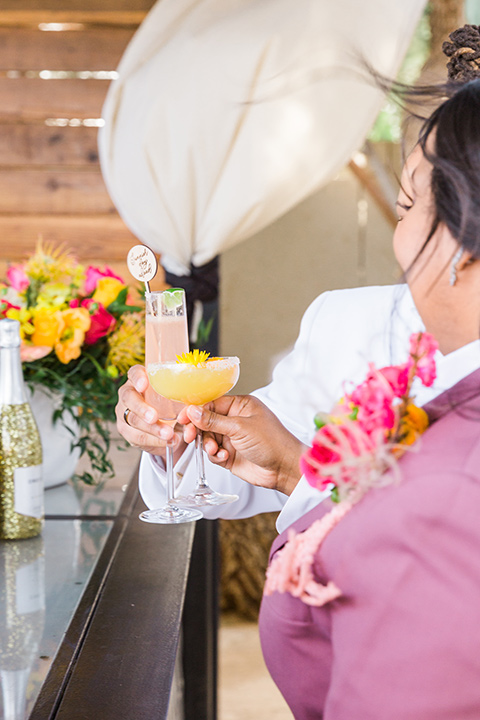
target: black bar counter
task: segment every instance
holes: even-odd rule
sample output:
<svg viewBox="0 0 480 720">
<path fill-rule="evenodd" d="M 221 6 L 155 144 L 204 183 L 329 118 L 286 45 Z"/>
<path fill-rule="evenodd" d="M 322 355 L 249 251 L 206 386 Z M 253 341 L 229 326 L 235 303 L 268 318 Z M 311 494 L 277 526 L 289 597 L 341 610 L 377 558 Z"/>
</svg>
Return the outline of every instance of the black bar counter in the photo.
<svg viewBox="0 0 480 720">
<path fill-rule="evenodd" d="M 154 720 L 166 718 L 183 613 L 185 693 L 183 700 L 186 720 L 213 720 L 216 716 L 216 524 L 208 521 L 167 526 L 143 523 L 137 518 L 144 506 L 138 493 L 136 472 L 132 471 L 132 455 L 112 484 L 109 479 L 102 490 L 69 485 L 46 490 L 46 526 L 40 538 L 0 543 L 0 596 L 2 612 L 0 619 L 0 679 L 2 683 L 0 718 L 11 720 Z M 12 636 L 11 615 L 15 616 L 16 634 Z M 189 575 L 192 550 L 197 557 Z M 123 484 L 126 472 L 131 479 Z"/>
</svg>

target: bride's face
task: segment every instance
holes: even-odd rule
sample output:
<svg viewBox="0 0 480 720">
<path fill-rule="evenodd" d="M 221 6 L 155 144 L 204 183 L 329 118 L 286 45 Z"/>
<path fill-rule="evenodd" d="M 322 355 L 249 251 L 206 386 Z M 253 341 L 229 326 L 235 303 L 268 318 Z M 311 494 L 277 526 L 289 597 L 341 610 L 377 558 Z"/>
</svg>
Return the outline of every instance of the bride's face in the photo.
<svg viewBox="0 0 480 720">
<path fill-rule="evenodd" d="M 420 257 L 416 264 L 415 261 L 430 231 L 433 219 L 433 200 L 430 187 L 431 179 L 431 166 L 423 155 L 421 148 L 417 146 L 405 163 L 401 178 L 401 186 L 396 203 L 398 218 L 398 223 L 394 234 L 393 246 L 396 258 L 403 272 L 414 278 L 420 275 L 420 266 L 425 265 L 425 261 Z M 426 250 L 427 254 L 432 255 Z"/>
<path fill-rule="evenodd" d="M 406 278 L 418 310 L 425 322 L 449 287 L 451 259 L 458 246 L 445 225 L 441 223 L 423 250 L 422 249 L 430 233 L 434 217 L 434 203 L 431 187 L 431 175 L 432 167 L 418 145 L 408 159 L 402 172 L 401 187 L 397 201 L 398 224 L 394 234 L 393 243 L 394 251 L 401 268 L 406 274 Z"/>
</svg>

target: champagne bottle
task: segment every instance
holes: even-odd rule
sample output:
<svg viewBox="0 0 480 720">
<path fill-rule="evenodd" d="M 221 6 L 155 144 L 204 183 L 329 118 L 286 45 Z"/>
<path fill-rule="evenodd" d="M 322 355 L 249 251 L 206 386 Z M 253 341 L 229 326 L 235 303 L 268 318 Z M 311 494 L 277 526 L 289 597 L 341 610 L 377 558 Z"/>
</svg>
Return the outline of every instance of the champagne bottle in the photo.
<svg viewBox="0 0 480 720">
<path fill-rule="evenodd" d="M 17 539 L 33 537 L 41 532 L 43 524 L 43 498 L 42 453 L 40 438 L 32 412 L 26 398 L 20 355 L 20 346 L 19 321 L 4 318 L 0 323 L 0 539 Z"/>
</svg>

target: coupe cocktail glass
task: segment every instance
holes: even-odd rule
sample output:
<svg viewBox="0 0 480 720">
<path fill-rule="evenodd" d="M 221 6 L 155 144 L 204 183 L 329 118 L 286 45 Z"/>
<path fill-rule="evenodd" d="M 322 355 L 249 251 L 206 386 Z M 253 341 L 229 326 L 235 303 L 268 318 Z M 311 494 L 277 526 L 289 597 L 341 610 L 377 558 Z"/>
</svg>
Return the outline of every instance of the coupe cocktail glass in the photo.
<svg viewBox="0 0 480 720">
<path fill-rule="evenodd" d="M 145 364 L 160 363 L 167 361 L 174 361 L 177 355 L 188 352 L 188 332 L 184 289 L 173 288 L 165 291 L 151 292 L 146 294 Z M 164 507 L 145 511 L 140 514 L 140 519 L 152 523 L 173 524 L 187 522 L 199 519 L 203 516 L 200 511 L 184 507 L 179 507 L 174 497 L 174 468 L 172 443 L 167 443 L 166 449 L 167 499 Z M 161 422 L 174 426 L 182 404 L 158 394 L 150 385 L 145 395 L 147 403 L 157 409 Z"/>
<path fill-rule="evenodd" d="M 147 367 L 150 383 L 157 393 L 174 401 L 180 402 L 186 405 L 201 405 L 219 398 L 233 388 L 239 378 L 239 360 L 236 356 L 235 357 L 209 358 L 199 362 L 186 362 L 181 360 L 176 362 L 153 363 Z M 197 471 L 197 482 L 195 490 L 192 494 L 178 498 L 182 505 L 191 506 L 219 505 L 239 500 L 237 495 L 219 493 L 213 490 L 206 482 L 203 447 L 203 432 L 197 429 L 195 444 Z M 190 353 L 190 358 L 195 358 L 194 354 Z M 201 352 L 197 357 L 202 357 Z"/>
</svg>

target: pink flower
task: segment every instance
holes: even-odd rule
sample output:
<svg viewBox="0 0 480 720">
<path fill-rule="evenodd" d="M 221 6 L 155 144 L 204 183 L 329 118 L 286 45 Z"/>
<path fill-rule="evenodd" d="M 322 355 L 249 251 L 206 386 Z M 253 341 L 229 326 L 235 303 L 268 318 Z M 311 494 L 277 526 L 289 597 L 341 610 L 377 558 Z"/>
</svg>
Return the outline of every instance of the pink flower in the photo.
<svg viewBox="0 0 480 720">
<path fill-rule="evenodd" d="M 348 398 L 358 410 L 356 419 L 366 433 L 372 433 L 379 429 L 388 430 L 394 427 L 396 420 L 396 414 L 392 404 L 396 394 L 387 377 L 392 374 L 388 368 L 387 373 L 383 373 L 370 364 L 366 380 L 355 388 Z M 396 388 L 398 385 L 398 377 L 397 381 Z"/>
<path fill-rule="evenodd" d="M 340 459 L 338 452 L 326 447 L 322 444 L 322 440 L 330 434 L 328 425 L 318 431 L 314 438 L 312 446 L 305 452 L 300 461 L 300 467 L 309 484 L 321 491 L 325 490 L 333 480 L 328 474 L 328 469 L 325 467 L 331 463 L 338 463 Z"/>
<path fill-rule="evenodd" d="M 87 298 L 80 303 L 80 307 L 84 307 L 89 310 L 91 323 L 89 328 L 86 333 L 84 341 L 86 345 L 94 345 L 98 340 L 107 335 L 110 330 L 114 327 L 116 320 L 101 304 Z"/>
<path fill-rule="evenodd" d="M 334 424 L 326 425 L 317 432 L 313 440 L 312 447 L 304 453 L 300 461 L 301 470 L 310 484 L 321 491 L 326 489 L 331 482 L 337 486 L 351 483 L 356 483 L 355 479 L 358 473 L 358 458 L 372 456 L 378 446 L 384 439 L 384 433 L 367 434 L 358 421 L 348 420 L 340 425 Z"/>
<path fill-rule="evenodd" d="M 22 292 L 28 287 L 30 283 L 29 279 L 24 270 L 24 265 L 20 264 L 15 265 L 10 265 L 7 270 L 7 279 L 10 285 L 18 292 Z"/>
<path fill-rule="evenodd" d="M 432 335 L 424 332 L 425 333 L 415 333 L 410 336 L 410 358 L 409 363 L 411 368 L 416 364 L 416 374 L 425 386 L 430 387 L 433 383 L 436 377 L 436 365 L 434 357 L 438 348 L 438 343 Z"/>
<path fill-rule="evenodd" d="M 86 271 L 86 278 L 84 290 L 85 295 L 91 295 L 95 290 L 99 280 L 104 277 L 111 277 L 118 280 L 123 284 L 125 284 L 123 278 L 114 273 L 112 269 L 107 266 L 105 266 L 103 270 L 93 266 L 89 266 Z"/>
<path fill-rule="evenodd" d="M 409 364 L 405 363 L 404 365 L 394 366 L 390 366 L 382 368 L 378 371 L 387 381 L 391 386 L 394 396 L 398 398 L 401 398 L 405 396 L 408 390 L 409 376 Z"/>
<path fill-rule="evenodd" d="M 20 350 L 20 356 L 22 362 L 32 362 L 42 358 L 49 354 L 52 350 L 52 347 L 48 346 L 42 346 L 26 345 L 22 343 Z"/>
</svg>

